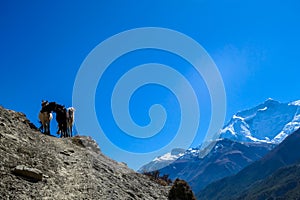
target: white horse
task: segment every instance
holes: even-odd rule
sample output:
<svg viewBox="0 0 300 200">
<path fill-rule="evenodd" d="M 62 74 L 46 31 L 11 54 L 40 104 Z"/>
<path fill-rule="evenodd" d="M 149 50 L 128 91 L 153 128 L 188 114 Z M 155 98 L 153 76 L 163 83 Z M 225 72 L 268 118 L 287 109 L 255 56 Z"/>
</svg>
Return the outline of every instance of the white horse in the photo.
<svg viewBox="0 0 300 200">
<path fill-rule="evenodd" d="M 75 108 L 73 107 L 69 107 L 67 110 L 67 127 L 69 136 L 72 137 L 73 127 L 74 121 L 75 115 L 74 117 Z"/>
</svg>

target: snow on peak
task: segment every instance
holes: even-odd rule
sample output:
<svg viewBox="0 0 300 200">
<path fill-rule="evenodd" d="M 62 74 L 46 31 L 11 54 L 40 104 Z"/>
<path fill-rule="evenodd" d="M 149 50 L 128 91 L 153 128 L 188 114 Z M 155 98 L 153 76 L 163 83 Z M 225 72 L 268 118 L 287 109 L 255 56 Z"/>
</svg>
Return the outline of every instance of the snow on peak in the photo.
<svg viewBox="0 0 300 200">
<path fill-rule="evenodd" d="M 268 107 L 264 107 L 264 108 L 257 110 L 260 111 L 265 111 L 269 108 Z"/>
<path fill-rule="evenodd" d="M 265 104 L 268 103 L 278 103 L 279 105 L 280 102 L 275 100 L 271 98 L 267 98 L 269 99 L 265 100 L 264 104 L 265 102 Z"/>
<path fill-rule="evenodd" d="M 153 161 L 173 161 L 177 159 L 185 153 L 183 152 L 176 154 L 172 154 L 172 152 L 168 152 L 170 153 L 167 153 L 161 156 L 155 158 Z"/>
<path fill-rule="evenodd" d="M 236 115 L 232 115 L 234 116 L 231 118 L 236 119 L 244 120 L 244 118 Z"/>
<path fill-rule="evenodd" d="M 241 142 L 255 142 L 276 143 L 280 143 L 288 135 L 300 128 L 300 100 L 290 103 L 281 103 L 269 98 L 263 103 L 251 109 L 246 110 L 239 112 L 235 115 L 234 114 L 232 118 L 228 124 L 224 126 L 220 133 L 220 137 L 238 141 Z"/>
<path fill-rule="evenodd" d="M 172 150 L 172 151 L 165 154 L 161 156 L 155 158 L 149 163 L 142 166 L 138 171 L 138 172 L 144 173 L 142 172 L 148 172 L 158 170 L 162 168 L 167 166 L 176 160 L 180 157 L 184 155 L 185 151 L 185 150 L 180 148 L 176 148 Z"/>
<path fill-rule="evenodd" d="M 289 105 L 300 106 L 300 100 L 299 100 L 289 103 Z"/>
<path fill-rule="evenodd" d="M 268 98 L 268 100 L 267 98 L 265 102 L 270 101 L 276 101 L 274 99 L 270 98 Z"/>
</svg>

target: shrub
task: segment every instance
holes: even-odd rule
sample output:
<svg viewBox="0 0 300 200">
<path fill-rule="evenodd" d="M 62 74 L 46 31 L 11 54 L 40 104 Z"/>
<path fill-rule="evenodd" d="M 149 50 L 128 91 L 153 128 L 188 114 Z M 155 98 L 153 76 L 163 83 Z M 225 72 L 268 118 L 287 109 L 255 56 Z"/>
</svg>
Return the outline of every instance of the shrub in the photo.
<svg viewBox="0 0 300 200">
<path fill-rule="evenodd" d="M 196 200 L 196 199 L 190 187 L 186 181 L 182 180 L 181 180 L 177 178 L 174 183 L 172 187 L 169 192 L 168 197 L 169 200 Z"/>
<path fill-rule="evenodd" d="M 166 175 L 166 174 L 162 176 L 160 176 L 160 173 L 157 169 L 156 171 L 148 172 L 144 172 L 143 174 L 149 177 L 150 177 L 150 179 L 156 182 L 161 185 L 166 186 L 170 185 L 173 182 L 171 181 L 173 180 L 169 179 L 169 175 Z"/>
</svg>

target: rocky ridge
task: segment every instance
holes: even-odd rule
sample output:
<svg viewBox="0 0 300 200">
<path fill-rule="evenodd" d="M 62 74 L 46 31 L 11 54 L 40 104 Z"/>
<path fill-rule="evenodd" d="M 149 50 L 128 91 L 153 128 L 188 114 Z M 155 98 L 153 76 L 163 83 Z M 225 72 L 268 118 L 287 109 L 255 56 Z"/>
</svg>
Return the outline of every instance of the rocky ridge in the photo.
<svg viewBox="0 0 300 200">
<path fill-rule="evenodd" d="M 57 138 L 41 134 L 33 124 L 28 120 L 24 114 L 9 110 L 0 107 L 0 199 L 167 199 L 169 187 L 163 187 L 152 181 L 146 176 L 136 173 L 130 169 L 123 163 L 119 163 L 109 158 L 102 154 L 97 144 L 92 138 L 84 136 L 78 136 L 71 138 Z"/>
</svg>

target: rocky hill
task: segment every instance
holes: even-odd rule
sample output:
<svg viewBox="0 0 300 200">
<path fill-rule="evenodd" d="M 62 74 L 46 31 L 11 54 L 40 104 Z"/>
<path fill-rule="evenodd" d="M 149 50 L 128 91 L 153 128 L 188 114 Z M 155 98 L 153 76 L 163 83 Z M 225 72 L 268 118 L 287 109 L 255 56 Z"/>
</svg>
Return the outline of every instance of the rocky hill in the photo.
<svg viewBox="0 0 300 200">
<path fill-rule="evenodd" d="M 33 124 L 28 120 L 24 114 L 9 110 L 0 107 L 0 199 L 167 199 L 167 193 L 170 188 L 161 186 L 154 182 L 144 175 L 138 174 L 129 168 L 123 163 L 119 163 L 103 155 L 95 141 L 91 137 L 81 136 L 70 138 L 57 138 L 41 134 Z"/>
</svg>

